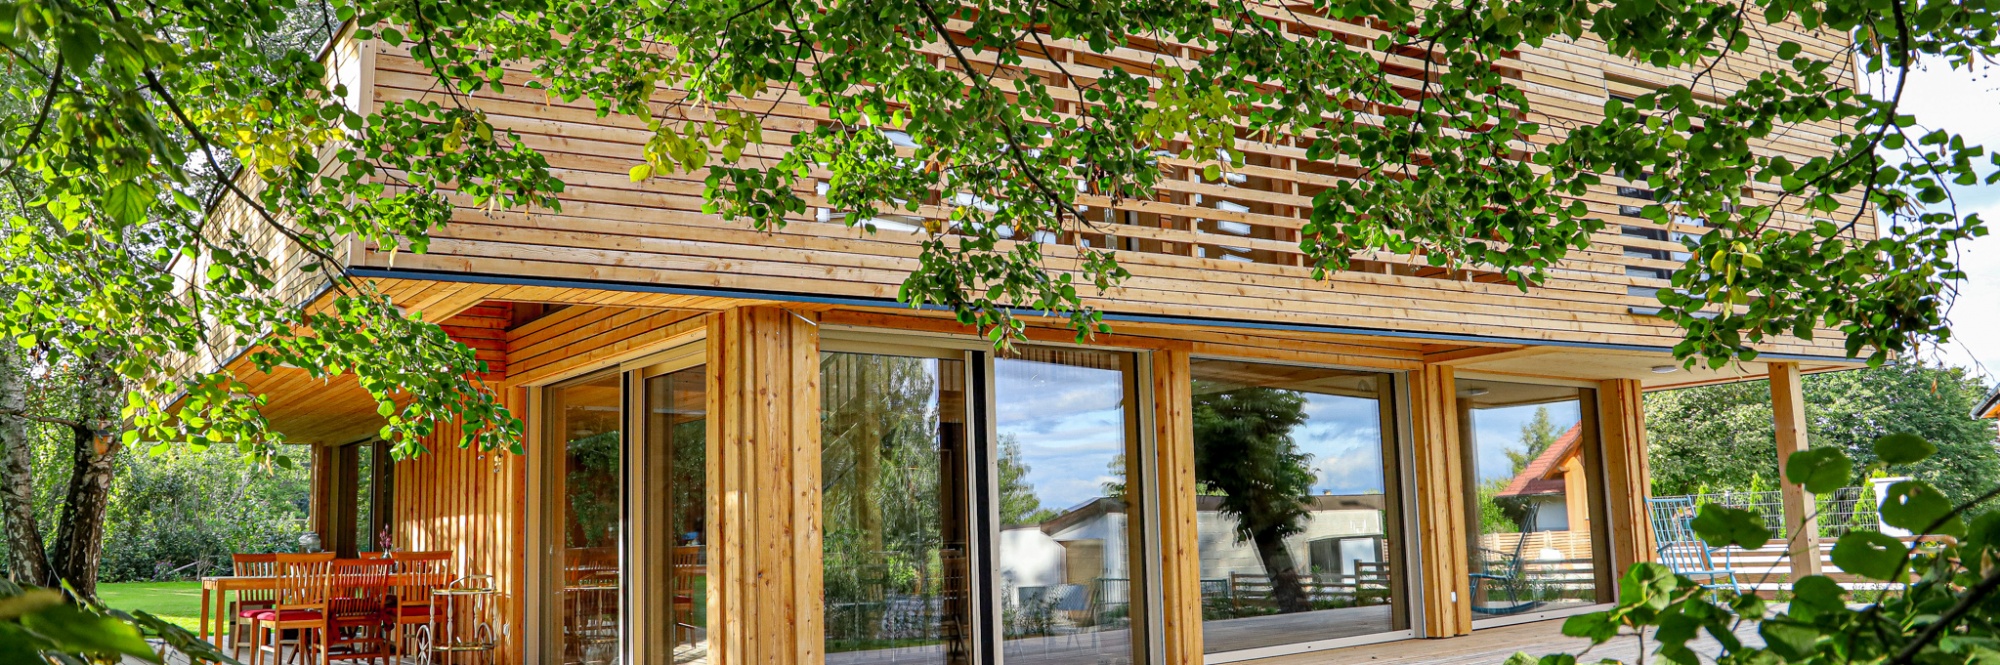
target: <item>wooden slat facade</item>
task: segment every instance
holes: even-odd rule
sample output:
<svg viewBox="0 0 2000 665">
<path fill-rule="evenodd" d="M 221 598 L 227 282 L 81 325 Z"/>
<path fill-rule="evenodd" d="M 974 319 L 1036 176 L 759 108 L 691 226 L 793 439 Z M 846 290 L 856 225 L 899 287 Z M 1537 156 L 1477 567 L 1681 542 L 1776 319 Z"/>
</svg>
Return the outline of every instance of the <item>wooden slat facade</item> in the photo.
<svg viewBox="0 0 2000 665">
<path fill-rule="evenodd" d="M 1095 232 L 1073 233 L 1044 249 L 1059 270 L 1082 242 L 1114 247 L 1135 277 L 1092 303 L 1114 313 L 1196 317 L 1483 336 L 1506 340 L 1587 342 L 1665 348 L 1678 339 L 1678 329 L 1644 313 L 1684 250 L 1674 238 L 1705 232 L 1696 219 L 1660 227 L 1635 215 L 1649 200 L 1643 184 L 1611 178 L 1581 199 L 1609 224 L 1590 247 L 1556 269 L 1547 284 L 1525 293 L 1477 273 L 1449 274 L 1406 256 L 1367 256 L 1357 268 L 1315 282 L 1300 256 L 1296 239 L 1315 193 L 1345 172 L 1341 163 L 1307 161 L 1297 140 L 1281 139 L 1236 142 L 1249 164 L 1224 180 L 1203 182 L 1200 164 L 1166 160 L 1168 174 L 1154 199 L 1085 200 L 1095 210 L 1114 212 L 1116 240 Z M 546 156 L 566 185 L 561 212 L 463 210 L 422 255 L 361 247 L 354 265 L 375 268 L 771 292 L 888 300 L 915 263 L 919 235 L 887 230 L 871 235 L 837 221 L 837 212 L 817 208 L 770 233 L 701 213 L 701 172 L 630 182 L 627 174 L 648 135 L 637 119 L 599 116 L 587 104 L 558 103 L 526 87 L 527 73 L 511 72 L 506 94 L 466 100 Z M 1587 41 L 1530 48 L 1503 65 L 1522 86 L 1546 131 L 1530 143 L 1541 146 L 1564 135 L 1564 126 L 1596 121 L 1606 100 L 1640 94 L 1650 87 L 1693 79 L 1693 72 L 1636 66 L 1604 55 L 1601 44 Z M 373 76 L 368 98 L 378 105 L 438 95 L 422 68 L 398 49 L 370 43 L 362 54 Z M 793 133 L 825 120 L 822 112 L 774 95 L 738 104 L 767 114 L 764 144 L 747 152 L 774 157 Z M 1800 160 L 1828 152 L 1835 125 L 1809 125 L 1756 148 Z M 1270 16 L 1297 34 L 1372 40 L 1374 29 L 1273 8 Z M 1727 94 L 1773 63 L 1745 57 L 1723 65 L 1701 82 L 1708 94 Z M 1087 81 L 1106 63 L 1074 42 L 1047 40 L 1068 72 Z M 1769 351 L 1808 355 L 1839 355 L 1837 333 L 1810 340 L 1774 339 Z M 1783 34 L 1815 52 L 1841 49 L 1840 35 Z M 1054 62 L 1030 57 L 1022 70 L 1058 80 Z M 1774 225 L 1799 229 L 1810 222 L 1804 215 L 1781 211 Z M 1148 63 L 1152 52 L 1123 47 L 1120 62 Z M 915 216 L 941 219 L 949 210 L 929 205 Z M 1752 201 L 1778 201 L 1777 192 L 1757 190 Z M 677 97 L 663 89 L 655 97 L 662 104 Z M 1058 95 L 1075 94 L 1057 80 Z M 1863 219 L 1863 238 L 1875 232 Z"/>
</svg>

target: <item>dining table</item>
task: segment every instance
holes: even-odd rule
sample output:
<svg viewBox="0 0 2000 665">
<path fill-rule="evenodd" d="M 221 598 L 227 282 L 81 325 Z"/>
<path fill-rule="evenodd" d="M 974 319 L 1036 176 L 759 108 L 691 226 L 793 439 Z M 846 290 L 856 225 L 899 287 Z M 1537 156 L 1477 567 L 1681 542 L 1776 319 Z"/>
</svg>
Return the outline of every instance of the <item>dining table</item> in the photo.
<svg viewBox="0 0 2000 665">
<path fill-rule="evenodd" d="M 244 591 L 276 589 L 278 576 L 274 575 L 248 576 L 214 576 L 201 578 L 201 609 L 197 635 L 199 639 L 208 640 L 211 634 L 210 625 L 211 615 L 215 619 L 213 635 L 217 638 L 211 642 L 219 646 L 228 644 L 225 637 L 227 628 L 236 625 L 232 617 L 228 615 L 228 595 L 233 592 L 239 595 Z M 401 574 L 391 575 L 390 585 L 401 584 Z"/>
</svg>

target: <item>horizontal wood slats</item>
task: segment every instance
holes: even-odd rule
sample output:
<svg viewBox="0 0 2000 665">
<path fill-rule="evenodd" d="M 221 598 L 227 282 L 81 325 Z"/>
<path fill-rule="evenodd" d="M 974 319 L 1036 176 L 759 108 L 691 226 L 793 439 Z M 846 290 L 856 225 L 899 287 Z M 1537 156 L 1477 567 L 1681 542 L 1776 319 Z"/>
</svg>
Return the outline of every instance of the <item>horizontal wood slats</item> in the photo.
<svg viewBox="0 0 2000 665">
<path fill-rule="evenodd" d="M 1356 269 L 1313 281 L 1296 244 L 1314 193 L 1347 175 L 1340 161 L 1306 161 L 1301 141 L 1283 137 L 1267 142 L 1238 140 L 1248 164 L 1219 180 L 1205 180 L 1200 163 L 1163 160 L 1167 175 L 1153 200 L 1088 200 L 1112 232 L 1071 233 L 1047 247 L 1052 269 L 1070 268 L 1079 243 L 1116 247 L 1133 278 L 1092 303 L 1114 312 L 1664 347 L 1678 340 L 1679 330 L 1646 314 L 1669 273 L 1685 258 L 1678 239 L 1705 232 L 1698 219 L 1661 226 L 1635 216 L 1652 198 L 1643 184 L 1611 178 L 1579 199 L 1609 224 L 1593 245 L 1556 269 L 1548 283 L 1527 293 L 1478 274 L 1454 274 L 1428 267 L 1419 258 L 1386 254 L 1362 255 Z M 647 137 L 643 124 L 633 118 L 599 118 L 587 104 L 561 104 L 525 87 L 527 73 L 510 70 L 508 93 L 466 100 L 546 155 L 555 173 L 567 183 L 562 212 L 462 209 L 423 255 L 396 254 L 393 266 L 455 272 L 890 299 L 915 262 L 922 235 L 885 228 L 873 235 L 845 226 L 833 211 L 817 207 L 776 232 L 761 231 L 700 212 L 703 173 L 679 174 L 632 184 L 626 175 Z M 1532 140 L 1536 146 L 1561 138 L 1565 126 L 1596 121 L 1606 100 L 1694 79 L 1694 72 L 1646 67 L 1607 56 L 1601 44 L 1585 39 L 1523 50 L 1502 65 L 1526 91 L 1545 132 Z M 1050 39 L 1049 59 L 1028 58 L 1018 69 L 1056 81 L 1089 80 L 1115 59 L 1144 71 L 1154 51 L 1123 46 L 1111 57 L 1088 53 L 1080 44 Z M 371 45 L 372 99 L 378 104 L 437 97 L 432 80 L 402 49 Z M 824 111 L 773 95 L 733 103 L 768 114 L 765 146 L 750 146 L 751 153 L 777 156 L 788 136 L 825 120 Z M 1293 33 L 1366 43 L 1377 30 L 1273 6 L 1261 8 Z M 1826 153 L 1840 127 L 1823 123 L 1801 126 L 1756 148 L 1801 159 Z M 1702 78 L 1704 95 L 1725 95 L 1777 62 L 1753 49 Z M 1775 340 L 1770 351 L 1812 355 L 1839 355 L 1839 336 L 1830 332 L 1813 341 Z M 1769 36 L 1797 40 L 1813 53 L 1840 51 L 1844 37 L 1782 27 Z M 390 256 L 370 248 L 354 257 L 357 265 L 390 267 Z M 1808 218 L 1784 212 L 1775 224 L 1803 229 Z M 949 211 L 932 205 L 913 217 L 940 218 Z M 1756 190 L 1753 201 L 1775 202 L 1776 192 Z M 1199 55 L 1186 45 L 1168 45 L 1178 56 Z M 654 95 L 663 104 L 679 97 L 665 88 Z M 1393 77 L 1403 58 L 1384 55 Z M 1055 94 L 1073 96 L 1075 91 L 1058 84 Z"/>
</svg>

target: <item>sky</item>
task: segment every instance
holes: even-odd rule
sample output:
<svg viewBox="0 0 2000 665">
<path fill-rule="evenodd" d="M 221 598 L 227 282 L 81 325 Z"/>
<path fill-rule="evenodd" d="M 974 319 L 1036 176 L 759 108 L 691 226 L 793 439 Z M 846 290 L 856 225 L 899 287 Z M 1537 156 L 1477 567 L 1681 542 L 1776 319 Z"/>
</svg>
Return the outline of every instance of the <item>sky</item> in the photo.
<svg viewBox="0 0 2000 665">
<path fill-rule="evenodd" d="M 1990 385 L 2000 376 L 2000 186 L 1982 185 L 1955 189 L 1952 193 L 1961 213 L 1979 212 L 1994 233 L 1960 247 L 1960 259 L 1968 274 L 1950 314 L 1955 334 L 1954 340 L 1925 353 L 1925 359 L 1968 368 L 1983 374 Z M 1990 150 L 2000 149 L 2000 69 L 1985 67 L 1978 71 L 1950 70 L 1936 65 L 1914 71 L 1904 94 L 1904 110 L 1916 117 L 1920 126 L 1946 129 L 1964 136 L 1968 144 L 1984 145 Z"/>
</svg>

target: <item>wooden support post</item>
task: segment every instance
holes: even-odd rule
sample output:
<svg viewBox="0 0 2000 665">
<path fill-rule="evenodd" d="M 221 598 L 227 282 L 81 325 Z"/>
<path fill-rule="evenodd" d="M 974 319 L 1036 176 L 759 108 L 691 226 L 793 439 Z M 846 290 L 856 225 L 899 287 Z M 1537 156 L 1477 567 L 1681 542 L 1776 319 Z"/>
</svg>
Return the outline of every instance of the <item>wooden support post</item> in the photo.
<svg viewBox="0 0 2000 665">
<path fill-rule="evenodd" d="M 1775 428 L 1778 470 L 1782 481 L 1781 490 L 1784 520 L 1791 552 L 1791 580 L 1821 573 L 1819 536 L 1812 497 L 1802 487 L 1783 478 L 1783 470 L 1791 454 L 1809 448 L 1800 374 L 1797 363 L 1775 362 L 1768 364 Z"/>
<path fill-rule="evenodd" d="M 326 551 L 338 551 L 335 529 L 338 519 L 338 496 L 337 489 L 340 481 L 339 464 L 339 448 L 323 445 L 312 446 L 309 473 L 310 488 L 308 520 L 309 529 L 320 538 L 322 549 Z"/>
<path fill-rule="evenodd" d="M 1415 480 L 1410 502 L 1417 514 L 1418 573 L 1422 580 L 1423 636 L 1444 637 L 1468 634 L 1472 626 L 1466 522 L 1465 483 L 1454 369 L 1443 365 L 1428 365 L 1410 375 L 1409 393 L 1413 411 L 1413 468 Z"/>
<path fill-rule="evenodd" d="M 1635 563 L 1657 561 L 1657 549 L 1648 506 L 1650 475 L 1643 409 L 1643 389 L 1640 381 L 1628 379 L 1602 381 L 1598 393 L 1598 405 L 1602 436 L 1602 448 L 1609 504 L 1605 512 L 1610 522 L 1612 574 L 1614 578 L 1620 577 Z"/>
<path fill-rule="evenodd" d="M 1166 665 L 1199 665 L 1203 662 L 1202 615 L 1196 488 L 1193 455 L 1192 389 L 1189 354 L 1183 350 L 1160 350 L 1152 353 L 1153 426 L 1155 430 L 1161 578 L 1164 655 L 1157 661 Z"/>
<path fill-rule="evenodd" d="M 796 313 L 775 307 L 743 307 L 710 315 L 708 325 L 708 479 L 711 495 L 707 516 L 710 527 L 708 618 L 711 662 L 721 665 L 819 665 L 824 657 L 820 476 L 820 367 L 818 326 Z"/>
</svg>

